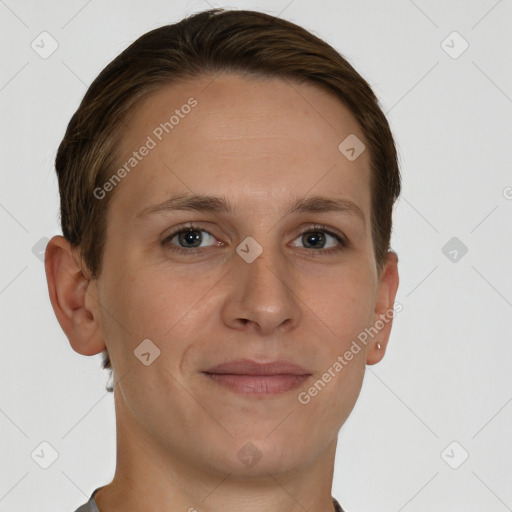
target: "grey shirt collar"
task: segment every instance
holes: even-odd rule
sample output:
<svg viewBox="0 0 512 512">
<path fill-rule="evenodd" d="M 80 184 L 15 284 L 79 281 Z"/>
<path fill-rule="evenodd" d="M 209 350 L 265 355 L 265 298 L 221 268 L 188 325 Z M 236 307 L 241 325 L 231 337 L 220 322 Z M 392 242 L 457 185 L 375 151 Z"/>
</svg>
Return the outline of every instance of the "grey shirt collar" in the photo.
<svg viewBox="0 0 512 512">
<path fill-rule="evenodd" d="M 100 487 L 95 489 L 91 495 L 90 500 L 85 504 L 78 508 L 75 512 L 99 512 L 94 496 L 102 487 Z M 335 512 L 344 512 L 337 500 L 334 497 L 332 498 Z"/>
</svg>

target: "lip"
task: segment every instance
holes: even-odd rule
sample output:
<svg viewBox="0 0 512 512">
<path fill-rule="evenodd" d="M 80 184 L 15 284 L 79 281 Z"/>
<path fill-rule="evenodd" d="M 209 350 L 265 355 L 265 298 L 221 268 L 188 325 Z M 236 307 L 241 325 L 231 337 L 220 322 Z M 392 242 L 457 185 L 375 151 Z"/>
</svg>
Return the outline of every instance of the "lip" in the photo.
<svg viewBox="0 0 512 512">
<path fill-rule="evenodd" d="M 247 395 L 272 395 L 286 392 L 298 387 L 311 376 L 309 372 L 297 364 L 284 360 L 262 363 L 248 359 L 239 359 L 217 365 L 202 372 L 209 378 L 218 384 L 234 392 Z"/>
<path fill-rule="evenodd" d="M 261 376 L 288 375 L 310 375 L 310 373 L 302 367 L 298 365 L 285 360 L 279 360 L 266 363 L 262 363 L 248 359 L 239 359 L 219 364 L 205 371 L 205 373 L 216 374 L 256 375 Z"/>
</svg>

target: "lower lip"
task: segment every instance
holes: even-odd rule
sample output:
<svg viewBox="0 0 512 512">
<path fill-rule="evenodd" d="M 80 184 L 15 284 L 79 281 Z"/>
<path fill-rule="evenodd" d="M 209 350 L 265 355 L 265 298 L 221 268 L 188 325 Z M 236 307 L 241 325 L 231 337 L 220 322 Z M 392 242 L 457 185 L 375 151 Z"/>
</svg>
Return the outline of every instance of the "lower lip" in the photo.
<svg viewBox="0 0 512 512">
<path fill-rule="evenodd" d="M 214 374 L 206 373 L 207 376 L 224 387 L 240 394 L 257 395 L 271 395 L 283 393 L 289 391 L 298 387 L 308 379 L 311 375 L 249 375 L 227 374 Z"/>
</svg>

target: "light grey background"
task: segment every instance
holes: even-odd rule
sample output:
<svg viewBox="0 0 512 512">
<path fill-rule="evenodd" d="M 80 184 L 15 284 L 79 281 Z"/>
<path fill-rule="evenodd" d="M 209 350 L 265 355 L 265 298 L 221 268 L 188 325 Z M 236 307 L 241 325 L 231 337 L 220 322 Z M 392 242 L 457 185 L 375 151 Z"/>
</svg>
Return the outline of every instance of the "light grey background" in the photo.
<svg viewBox="0 0 512 512">
<path fill-rule="evenodd" d="M 372 85 L 390 121 L 398 145 L 403 179 L 403 195 L 396 208 L 392 246 L 399 253 L 401 282 L 397 298 L 404 310 L 397 315 L 386 357 L 379 365 L 368 367 L 359 401 L 340 434 L 332 493 L 349 512 L 512 511 L 512 396 L 510 327 L 512 316 L 512 178 L 510 153 L 512 136 L 512 0 L 451 1 L 403 0 L 386 1 L 312 1 L 301 0 L 214 2 L 198 1 L 28 1 L 0 0 L 0 39 L 2 58 L 0 81 L 1 153 L 0 226 L 3 246 L 0 275 L 1 386 L 0 391 L 0 512 L 36 510 L 42 512 L 71 511 L 87 500 L 92 489 L 111 481 L 115 466 L 115 430 L 113 397 L 104 390 L 108 373 L 100 369 L 101 356 L 84 357 L 71 350 L 49 303 L 43 264 L 31 250 L 44 238 L 59 233 L 57 185 L 53 167 L 56 150 L 71 116 L 92 80 L 110 60 L 142 33 L 211 6 L 257 9 L 286 18 L 316 33 L 338 49 Z M 45 30 L 58 42 L 58 49 L 44 60 L 30 45 Z M 51 448 L 40 443 L 48 442 L 59 456 L 46 470 L 38 464 L 51 462 Z M 441 250 L 453 236 L 458 245 Z M 459 468 L 455 467 L 467 450 L 469 457 Z M 462 257 L 460 241 L 468 248 Z M 459 55 L 466 40 L 470 47 Z"/>
</svg>

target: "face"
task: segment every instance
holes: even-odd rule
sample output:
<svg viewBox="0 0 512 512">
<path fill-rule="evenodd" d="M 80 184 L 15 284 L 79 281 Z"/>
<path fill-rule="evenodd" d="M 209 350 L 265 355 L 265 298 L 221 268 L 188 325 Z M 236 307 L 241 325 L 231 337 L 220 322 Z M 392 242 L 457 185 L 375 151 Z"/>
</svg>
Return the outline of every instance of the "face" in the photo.
<svg viewBox="0 0 512 512">
<path fill-rule="evenodd" d="M 107 193 L 113 194 L 108 209 L 106 238 L 101 275 L 89 284 L 89 304 L 110 355 L 115 375 L 118 424 L 126 426 L 124 435 L 136 437 L 190 464 L 239 475 L 281 471 L 308 464 L 335 445 L 338 431 L 351 412 L 360 390 L 371 347 L 359 342 L 360 350 L 339 369 L 340 359 L 394 296 L 378 277 L 371 234 L 370 189 L 370 158 L 367 151 L 351 162 L 337 147 L 350 133 L 365 141 L 357 121 L 338 99 L 311 84 L 291 84 L 279 79 L 263 80 L 223 74 L 165 87 L 144 100 L 127 120 L 128 129 L 120 149 L 119 169 L 137 152 L 136 162 Z M 287 369 L 285 365 L 263 368 L 239 363 L 219 374 L 212 367 L 240 359 L 260 363 L 287 362 L 301 368 Z M 191 200 L 192 196 L 213 196 L 209 199 Z"/>
</svg>

